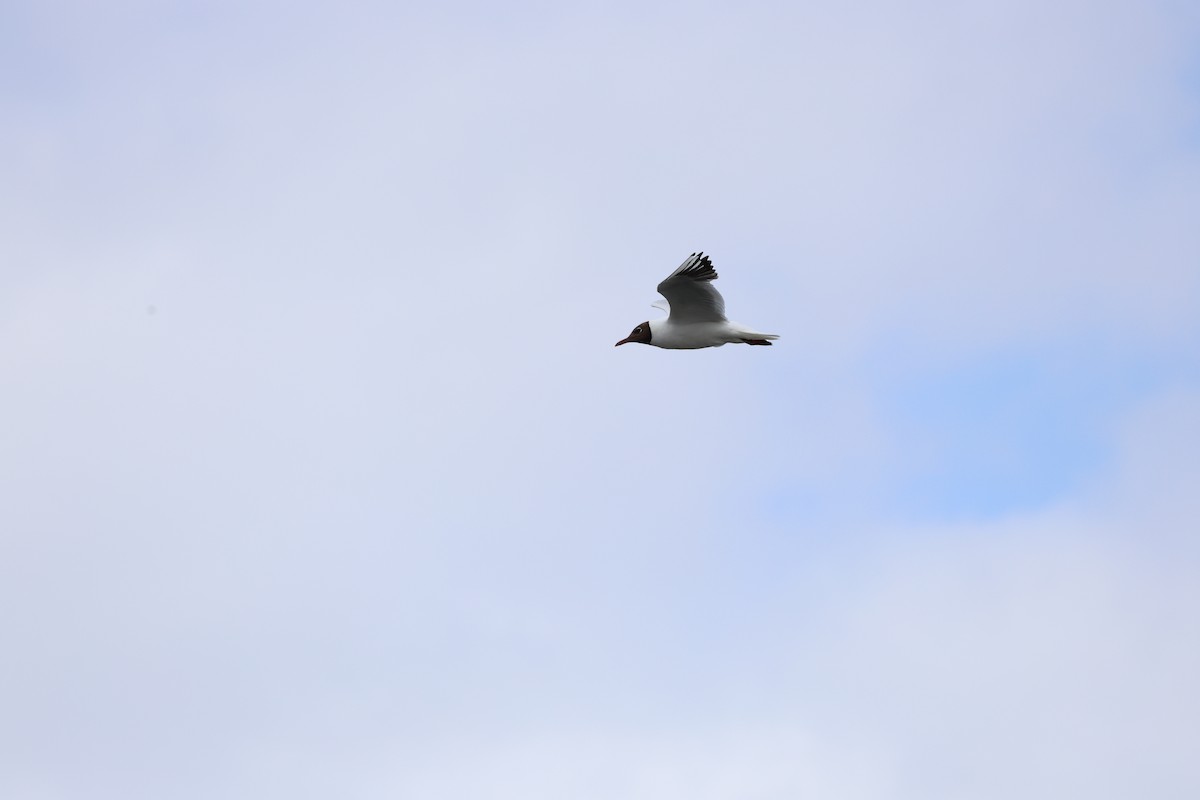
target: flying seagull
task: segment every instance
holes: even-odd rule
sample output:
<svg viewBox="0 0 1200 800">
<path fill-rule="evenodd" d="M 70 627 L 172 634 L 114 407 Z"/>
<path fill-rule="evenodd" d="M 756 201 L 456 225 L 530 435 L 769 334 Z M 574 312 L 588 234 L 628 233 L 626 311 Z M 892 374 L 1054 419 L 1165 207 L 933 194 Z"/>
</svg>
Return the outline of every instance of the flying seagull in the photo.
<svg viewBox="0 0 1200 800">
<path fill-rule="evenodd" d="M 721 346 L 727 343 L 743 343 L 753 345 L 768 345 L 779 335 L 757 332 L 726 319 L 723 299 L 712 283 L 718 276 L 712 265 L 710 257 L 701 252 L 692 254 L 668 277 L 658 285 L 657 290 L 667 300 L 654 302 L 654 306 L 668 311 L 669 316 L 663 319 L 644 322 L 634 328 L 629 336 L 616 343 L 616 347 L 631 342 L 647 344 L 668 349 L 695 349 Z"/>
</svg>

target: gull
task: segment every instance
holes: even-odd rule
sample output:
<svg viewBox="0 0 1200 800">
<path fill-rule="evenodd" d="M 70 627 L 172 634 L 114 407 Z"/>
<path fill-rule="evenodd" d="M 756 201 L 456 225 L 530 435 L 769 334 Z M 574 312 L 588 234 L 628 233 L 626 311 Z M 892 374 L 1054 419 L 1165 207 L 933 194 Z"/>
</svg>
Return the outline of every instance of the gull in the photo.
<svg viewBox="0 0 1200 800">
<path fill-rule="evenodd" d="M 757 332 L 725 318 L 724 300 L 712 283 L 718 276 L 712 265 L 710 257 L 701 252 L 692 254 L 669 276 L 658 285 L 657 290 L 667 301 L 656 301 L 652 306 L 668 311 L 669 317 L 642 323 L 634 328 L 630 335 L 615 344 L 642 343 L 668 349 L 696 349 L 722 346 L 728 343 L 743 343 L 751 345 L 772 345 L 770 340 L 779 339 L 779 335 Z"/>
</svg>

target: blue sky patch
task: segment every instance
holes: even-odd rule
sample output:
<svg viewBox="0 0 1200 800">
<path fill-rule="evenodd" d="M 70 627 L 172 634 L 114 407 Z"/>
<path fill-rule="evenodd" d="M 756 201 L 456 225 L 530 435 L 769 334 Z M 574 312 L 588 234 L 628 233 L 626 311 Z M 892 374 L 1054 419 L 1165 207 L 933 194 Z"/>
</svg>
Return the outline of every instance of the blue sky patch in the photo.
<svg viewBox="0 0 1200 800">
<path fill-rule="evenodd" d="M 885 418 L 898 437 L 898 458 L 891 485 L 885 489 L 885 500 L 902 512 L 925 518 L 987 518 L 1054 503 L 1107 464 L 1111 456 L 1109 430 L 1112 421 L 1160 382 L 1163 369 L 1150 362 L 1113 357 L 1094 345 L 1017 350 L 902 375 L 890 369 L 879 390 Z"/>
</svg>

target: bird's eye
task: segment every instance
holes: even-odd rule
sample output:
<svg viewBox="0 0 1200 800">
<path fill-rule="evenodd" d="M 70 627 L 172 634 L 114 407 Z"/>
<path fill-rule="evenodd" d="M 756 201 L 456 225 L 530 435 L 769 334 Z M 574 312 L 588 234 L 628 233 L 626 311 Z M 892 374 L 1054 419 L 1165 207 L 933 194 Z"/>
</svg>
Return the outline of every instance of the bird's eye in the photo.
<svg viewBox="0 0 1200 800">
<path fill-rule="evenodd" d="M 634 332 L 635 334 L 639 334 L 642 332 L 642 328 L 640 326 L 636 328 L 635 328 Z"/>
</svg>

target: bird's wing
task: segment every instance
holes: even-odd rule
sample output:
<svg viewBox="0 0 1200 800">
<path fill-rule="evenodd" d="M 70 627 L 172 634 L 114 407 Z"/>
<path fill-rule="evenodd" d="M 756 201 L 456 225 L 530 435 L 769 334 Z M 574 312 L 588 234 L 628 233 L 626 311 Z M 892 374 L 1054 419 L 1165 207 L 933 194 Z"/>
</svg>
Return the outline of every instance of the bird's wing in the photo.
<svg viewBox="0 0 1200 800">
<path fill-rule="evenodd" d="M 712 283 L 718 276 L 712 265 L 710 258 L 702 253 L 693 253 L 666 279 L 659 284 L 657 289 L 669 303 L 670 321 L 678 323 L 709 322 L 726 321 L 723 298 Z"/>
<path fill-rule="evenodd" d="M 652 302 L 651 306 L 655 308 L 661 309 L 669 315 L 671 310 L 668 302 L 664 299 L 660 299 Z"/>
</svg>

